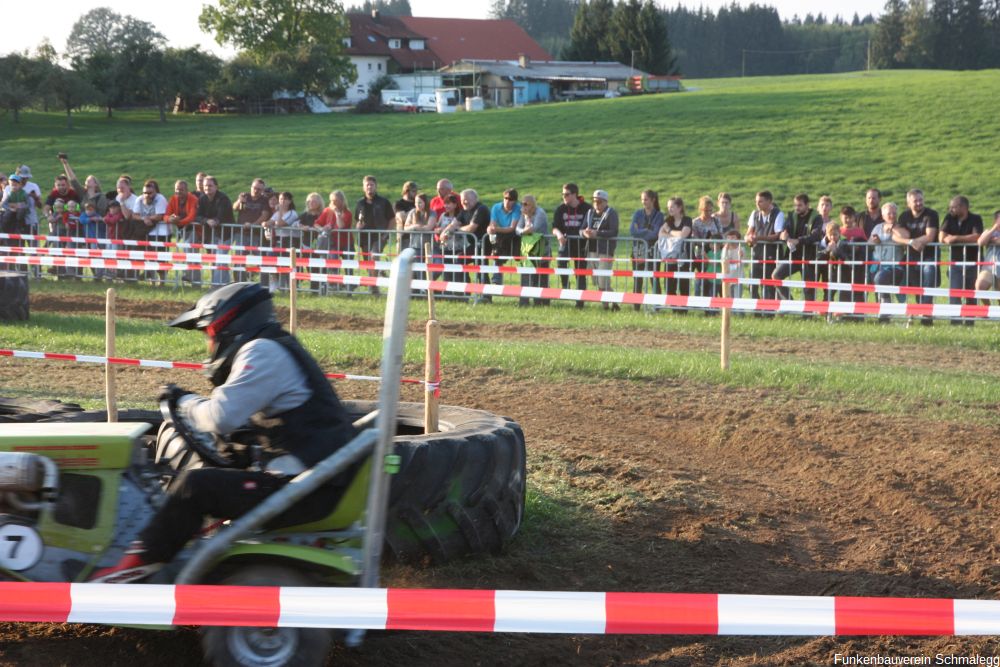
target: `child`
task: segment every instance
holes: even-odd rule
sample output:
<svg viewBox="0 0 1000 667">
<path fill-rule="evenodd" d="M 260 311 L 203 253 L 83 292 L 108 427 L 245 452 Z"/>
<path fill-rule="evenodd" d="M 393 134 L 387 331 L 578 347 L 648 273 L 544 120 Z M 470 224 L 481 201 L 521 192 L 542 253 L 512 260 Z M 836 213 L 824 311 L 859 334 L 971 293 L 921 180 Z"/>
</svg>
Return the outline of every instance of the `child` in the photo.
<svg viewBox="0 0 1000 667">
<path fill-rule="evenodd" d="M 840 223 L 836 221 L 830 221 L 824 228 L 825 235 L 819 244 L 817 259 L 824 260 L 828 263 L 827 279 L 831 282 L 841 282 L 841 272 L 848 267 L 843 266 L 844 254 L 847 244 L 842 240 Z M 826 301 L 832 301 L 832 290 L 826 289 Z"/>
<path fill-rule="evenodd" d="M 71 200 L 65 204 L 64 222 L 69 236 L 79 236 L 81 233 L 80 218 L 80 206 L 78 202 Z"/>
<path fill-rule="evenodd" d="M 107 212 L 103 219 L 105 230 L 106 238 L 113 239 L 121 239 L 126 231 L 124 222 L 125 218 L 122 212 L 121 205 L 117 200 L 112 199 L 109 203 Z"/>
<path fill-rule="evenodd" d="M 80 233 L 86 238 L 104 238 L 105 232 L 105 227 L 103 217 L 98 214 L 95 204 L 92 202 L 87 202 L 84 207 L 84 211 L 80 214 L 79 219 Z"/>
<path fill-rule="evenodd" d="M 852 262 L 842 267 L 840 274 L 843 281 L 855 284 L 861 284 L 865 282 L 866 274 L 867 246 L 854 244 L 865 244 L 868 240 L 863 228 L 858 224 L 856 211 L 851 206 L 845 206 L 840 210 L 841 234 L 844 240 L 850 244 L 843 247 L 844 259 Z M 841 292 L 840 301 L 864 302 L 866 292 L 853 290 Z"/>
<path fill-rule="evenodd" d="M 841 230 L 841 235 L 845 240 L 863 242 L 867 241 L 864 229 L 858 226 L 855 210 L 849 206 L 845 206 L 840 210 Z"/>
<path fill-rule="evenodd" d="M 47 216 L 47 220 L 49 227 L 48 234 L 54 236 L 61 236 L 65 235 L 66 229 L 66 224 L 65 220 L 66 216 L 65 205 L 65 201 L 61 199 L 56 199 L 53 203 L 50 211 Z"/>
<path fill-rule="evenodd" d="M 5 192 L 0 203 L 0 229 L 3 233 L 14 234 L 22 234 L 27 232 L 27 218 L 29 210 L 28 196 L 23 189 L 23 183 L 21 177 L 15 172 L 9 176 L 9 191 Z"/>
<path fill-rule="evenodd" d="M 725 232 L 725 238 L 727 242 L 723 245 L 720 256 L 720 261 L 725 278 L 743 278 L 743 262 L 746 257 L 738 228 L 732 227 Z M 742 286 L 738 283 L 730 283 L 730 297 L 735 298 L 741 298 Z"/>
<path fill-rule="evenodd" d="M 88 201 L 84 206 L 84 210 L 79 217 L 80 234 L 84 237 L 90 239 L 105 238 L 105 226 L 103 221 L 103 217 L 98 214 L 96 206 L 92 201 Z M 105 273 L 103 269 L 93 268 L 92 271 L 94 279 L 99 281 L 104 277 Z M 101 249 L 100 245 L 96 243 L 91 243 L 85 247 L 93 249 Z"/>
</svg>

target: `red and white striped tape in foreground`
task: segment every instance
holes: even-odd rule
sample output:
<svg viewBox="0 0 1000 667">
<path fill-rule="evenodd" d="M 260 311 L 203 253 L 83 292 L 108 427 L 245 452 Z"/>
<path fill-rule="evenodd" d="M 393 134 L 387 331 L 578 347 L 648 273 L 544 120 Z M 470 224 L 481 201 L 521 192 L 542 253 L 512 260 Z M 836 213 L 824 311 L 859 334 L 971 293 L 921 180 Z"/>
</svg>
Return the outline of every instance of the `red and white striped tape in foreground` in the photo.
<svg viewBox="0 0 1000 667">
<path fill-rule="evenodd" d="M 383 589 L 81 584 L 0 582 L 0 621 L 15 621 L 169 625 L 214 625 L 311 627 L 380 630 L 407 630 L 600 634 L 802 635 L 1000 635 L 1000 601 L 894 598 L 777 596 L 672 593 L 614 593 Z"/>
</svg>

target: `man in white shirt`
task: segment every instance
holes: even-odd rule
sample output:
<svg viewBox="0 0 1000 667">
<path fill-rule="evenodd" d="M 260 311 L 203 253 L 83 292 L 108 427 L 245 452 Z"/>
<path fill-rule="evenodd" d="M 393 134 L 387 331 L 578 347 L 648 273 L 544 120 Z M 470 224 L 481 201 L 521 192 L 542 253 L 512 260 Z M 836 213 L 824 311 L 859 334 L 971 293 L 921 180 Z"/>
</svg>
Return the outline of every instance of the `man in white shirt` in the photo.
<svg viewBox="0 0 1000 667">
<path fill-rule="evenodd" d="M 756 209 L 748 218 L 748 229 L 745 240 L 751 247 L 751 278 L 762 279 L 769 277 L 776 267 L 779 250 L 779 240 L 785 226 L 785 216 L 774 203 L 772 194 L 769 190 L 756 193 Z M 752 298 L 774 299 L 774 287 L 764 287 L 762 291 L 758 285 L 752 285 Z"/>
</svg>

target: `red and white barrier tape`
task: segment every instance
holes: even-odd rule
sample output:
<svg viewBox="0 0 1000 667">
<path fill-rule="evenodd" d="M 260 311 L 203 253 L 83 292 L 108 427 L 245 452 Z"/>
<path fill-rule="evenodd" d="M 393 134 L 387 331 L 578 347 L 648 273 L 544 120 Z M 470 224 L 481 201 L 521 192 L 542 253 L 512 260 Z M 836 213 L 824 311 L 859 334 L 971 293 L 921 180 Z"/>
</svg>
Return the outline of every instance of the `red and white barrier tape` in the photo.
<svg viewBox="0 0 1000 667">
<path fill-rule="evenodd" d="M 984 600 L 654 593 L 546 592 L 487 590 L 308 588 L 181 585 L 128 585 L 0 582 L 0 622 L 55 622 L 148 625 L 204 625 L 339 628 L 345 629 L 596 634 L 663 634 L 790 636 L 872 635 L 1000 635 L 1000 601 Z"/>
<path fill-rule="evenodd" d="M 542 269 L 534 267 L 415 263 L 414 270 L 440 273 L 501 274 L 652 278 L 675 278 L 691 280 L 719 280 L 733 284 L 883 294 L 972 299 L 1000 299 L 1000 291 L 861 284 L 839 282 L 742 278 L 732 278 L 720 273 L 681 271 L 643 271 L 557 268 Z M 278 267 L 279 273 L 292 271 L 289 257 L 229 255 L 59 248 L 0 248 L 0 262 L 31 265 L 154 270 L 193 270 L 212 269 L 231 270 L 235 267 Z M 296 261 L 296 268 L 389 271 L 392 263 L 382 261 L 328 260 L 317 258 L 304 258 Z M 123 266 L 100 262 L 111 259 L 131 263 Z M 2 252 L 32 258 L 24 260 L 5 257 Z M 158 266 L 150 266 L 147 262 L 156 262 Z M 73 258 L 83 258 L 77 264 Z"/>
<path fill-rule="evenodd" d="M 88 237 L 19 234 L 0 233 L 0 239 L 28 241 L 45 241 L 49 243 L 68 243 L 94 245 L 123 245 L 127 247 L 180 248 L 232 251 L 246 251 L 287 254 L 289 249 L 272 246 L 261 246 L 173 241 L 168 242 Z M 791 260 L 786 258 L 756 260 L 752 262 L 767 265 L 790 264 L 798 266 L 809 264 L 826 264 L 834 266 L 872 266 L 886 263 L 876 260 L 835 260 L 831 261 L 805 260 Z M 940 267 L 961 266 L 993 266 L 997 262 L 981 260 L 977 262 L 937 260 L 933 262 L 902 260 L 892 264 L 899 267 L 932 265 Z M 505 255 L 498 258 L 508 261 L 520 261 L 541 259 L 587 263 L 595 263 L 607 260 L 593 257 L 535 256 Z M 295 248 L 299 254 L 337 255 L 391 257 L 392 253 L 367 253 L 353 250 L 347 251 L 318 249 L 306 246 Z M 498 255 L 447 255 L 451 258 L 466 260 L 496 260 Z M 700 265 L 719 263 L 719 259 L 703 258 L 690 258 L 682 261 Z M 633 262 L 633 257 L 615 257 L 610 260 L 616 263 Z M 373 233 L 385 234 L 394 233 L 394 230 L 369 230 Z M 338 233 L 353 232 L 358 230 L 334 230 Z M 656 259 L 641 259 L 642 262 L 656 262 Z M 444 257 L 439 252 L 431 257 Z M 744 262 L 751 263 L 751 259 Z"/>
<path fill-rule="evenodd" d="M 430 289 L 434 291 L 474 295 L 579 301 L 692 309 L 716 309 L 729 308 L 735 311 L 756 313 L 862 315 L 923 317 L 1000 319 L 1000 306 L 942 304 L 913 304 L 825 301 L 811 301 L 683 296 L 532 287 L 439 281 L 412 280 L 412 289 Z M 196 265 L 118 260 L 0 256 L 0 263 L 52 266 L 111 268 L 154 271 L 186 271 L 201 268 Z M 389 278 L 378 277 L 295 272 L 295 280 L 373 287 L 378 286 L 389 287 Z M 255 273 L 291 274 L 289 267 L 261 266 L 246 266 L 242 270 Z M 897 287 L 898 293 L 908 294 L 912 288 Z"/>
<path fill-rule="evenodd" d="M 170 369 L 201 370 L 205 367 L 203 363 L 152 360 L 73 354 L 0 349 L 0 357 L 6 357 L 43 360 L 54 360 L 101 364 L 107 364 Z M 325 373 L 325 377 L 332 379 L 368 381 L 381 381 L 380 376 L 373 376 L 336 373 Z M 411 378 L 402 378 L 401 383 L 406 384 L 428 384 L 428 390 L 440 388 L 440 382 L 434 383 L 427 383 L 423 380 Z"/>
</svg>

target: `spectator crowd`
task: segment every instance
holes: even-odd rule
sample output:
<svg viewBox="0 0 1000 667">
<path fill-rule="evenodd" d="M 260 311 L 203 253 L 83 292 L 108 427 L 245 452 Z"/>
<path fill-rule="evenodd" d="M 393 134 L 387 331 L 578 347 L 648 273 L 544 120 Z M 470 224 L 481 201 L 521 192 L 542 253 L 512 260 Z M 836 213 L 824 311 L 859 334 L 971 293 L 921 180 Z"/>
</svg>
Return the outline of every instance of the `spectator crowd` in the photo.
<svg viewBox="0 0 1000 667">
<path fill-rule="evenodd" d="M 26 164 L 1 177 L 0 222 L 4 233 L 150 241 L 231 244 L 278 250 L 300 247 L 349 258 L 371 258 L 394 246 L 466 261 L 473 255 L 499 266 L 514 260 L 539 269 L 560 268 L 610 270 L 621 246 L 635 271 L 700 272 L 697 277 L 631 278 L 631 290 L 686 296 L 721 296 L 719 276 L 783 280 L 799 276 L 801 280 L 876 285 L 941 286 L 942 267 L 947 269 L 947 288 L 996 290 L 1000 279 L 1000 210 L 986 227 L 965 196 L 953 196 L 943 217 L 925 204 L 922 190 L 908 190 L 904 205 L 884 201 L 877 187 L 866 190 L 863 205 L 835 207 L 831 197 L 796 194 L 788 211 L 782 210 L 769 190 L 756 193 L 753 210 L 744 221 L 728 193 L 700 197 L 690 215 L 682 197 L 670 197 L 662 208 L 657 191 L 643 190 L 627 224 L 604 189 L 596 189 L 588 199 L 575 182 L 564 184 L 551 218 L 537 197 L 508 187 L 500 200 L 488 206 L 474 189 L 457 190 L 447 177 L 437 181 L 434 194 L 422 192 L 415 181 L 406 181 L 394 203 L 381 194 L 376 176 L 365 176 L 353 208 L 343 190 L 309 193 L 298 207 L 293 193 L 272 188 L 260 177 L 233 198 L 221 190 L 217 178 L 200 171 L 192 183 L 178 179 L 166 195 L 157 180 L 135 181 L 125 173 L 117 178 L 114 189 L 106 192 L 93 174 L 80 181 L 64 153 L 58 156 L 63 168 L 46 194 Z M 756 299 L 793 299 L 788 287 L 753 284 L 749 293 Z M 859 290 L 826 291 L 826 300 L 864 301 L 867 293 Z M 587 289 L 587 274 L 559 275 L 562 288 Z M 549 274 L 521 274 L 521 286 L 549 287 Z M 598 291 L 612 290 L 611 277 L 602 271 L 591 280 Z M 260 274 L 272 290 L 287 287 L 287 280 Z M 213 269 L 212 284 L 228 282 L 230 274 Z M 189 271 L 181 279 L 200 284 L 202 271 Z M 480 274 L 480 278 L 501 284 L 503 273 Z M 119 273 L 94 270 L 93 278 L 120 277 Z M 457 272 L 445 278 L 465 282 L 470 273 Z M 814 301 L 816 289 L 807 286 L 800 295 Z M 54 271 L 66 277 L 79 277 L 79 272 Z M 732 296 L 742 296 L 741 285 L 734 285 Z M 163 283 L 164 273 L 146 276 Z M 932 303 L 932 296 L 920 295 L 921 303 Z M 529 306 L 530 299 L 522 296 L 518 305 Z M 534 305 L 548 306 L 548 300 L 538 298 Z M 11 246 L 19 242 L 5 238 L 0 243 Z"/>
</svg>

